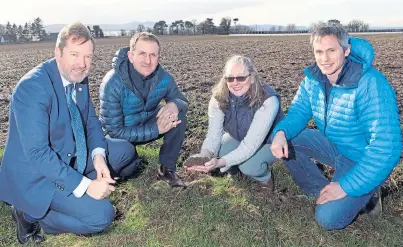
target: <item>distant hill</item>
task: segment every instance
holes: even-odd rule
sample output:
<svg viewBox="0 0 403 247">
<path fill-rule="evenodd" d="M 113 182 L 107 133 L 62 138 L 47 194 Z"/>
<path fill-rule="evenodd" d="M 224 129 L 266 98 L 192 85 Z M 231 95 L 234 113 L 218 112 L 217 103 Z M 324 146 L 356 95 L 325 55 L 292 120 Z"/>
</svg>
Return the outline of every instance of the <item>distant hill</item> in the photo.
<svg viewBox="0 0 403 247">
<path fill-rule="evenodd" d="M 123 29 L 127 31 L 134 30 L 136 30 L 139 24 L 141 24 L 145 26 L 145 27 L 149 27 L 151 28 L 153 27 L 155 22 L 149 21 L 142 22 L 136 21 L 134 21 L 129 23 L 123 24 L 86 24 L 84 25 L 89 26 L 92 28 L 93 25 L 99 25 L 101 29 L 105 32 L 106 31 L 117 31 Z M 67 24 L 52 24 L 44 27 L 47 33 L 57 33 Z"/>
<path fill-rule="evenodd" d="M 255 25 L 247 25 L 250 27 L 254 30 L 256 29 L 258 31 L 267 31 L 271 30 L 272 27 L 275 27 L 277 31 L 278 26 L 280 26 L 280 25 L 264 24 L 257 24 Z M 296 30 L 300 31 L 304 30 L 308 30 L 309 28 L 310 27 L 302 26 L 295 26 Z M 282 25 L 281 25 L 285 30 L 286 26 Z"/>
</svg>

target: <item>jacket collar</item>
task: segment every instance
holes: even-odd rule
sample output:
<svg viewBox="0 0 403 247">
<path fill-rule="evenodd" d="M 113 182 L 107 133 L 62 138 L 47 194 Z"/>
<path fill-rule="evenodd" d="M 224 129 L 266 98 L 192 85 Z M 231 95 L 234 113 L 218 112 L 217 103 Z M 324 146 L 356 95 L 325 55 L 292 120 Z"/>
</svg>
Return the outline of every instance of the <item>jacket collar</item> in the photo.
<svg viewBox="0 0 403 247">
<path fill-rule="evenodd" d="M 363 73 L 363 65 L 350 59 L 348 56 L 345 60 L 341 71 L 336 82 L 336 85 L 347 87 L 356 87 Z M 308 78 L 315 80 L 321 83 L 328 83 L 328 77 L 322 73 L 316 62 L 315 62 L 303 70 Z"/>
</svg>

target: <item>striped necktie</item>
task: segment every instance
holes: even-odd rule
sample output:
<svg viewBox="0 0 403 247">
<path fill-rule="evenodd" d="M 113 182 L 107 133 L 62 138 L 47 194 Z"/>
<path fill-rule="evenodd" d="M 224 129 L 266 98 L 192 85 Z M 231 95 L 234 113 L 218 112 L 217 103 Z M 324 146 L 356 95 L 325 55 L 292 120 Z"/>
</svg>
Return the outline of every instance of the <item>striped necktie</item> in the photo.
<svg viewBox="0 0 403 247">
<path fill-rule="evenodd" d="M 71 118 L 71 123 L 75 140 L 77 161 L 77 168 L 78 172 L 82 173 L 82 175 L 85 170 L 87 161 L 87 151 L 86 140 L 84 131 L 83 124 L 79 110 L 76 104 L 73 100 L 72 96 L 75 84 L 70 84 L 67 86 L 67 103 Z"/>
</svg>

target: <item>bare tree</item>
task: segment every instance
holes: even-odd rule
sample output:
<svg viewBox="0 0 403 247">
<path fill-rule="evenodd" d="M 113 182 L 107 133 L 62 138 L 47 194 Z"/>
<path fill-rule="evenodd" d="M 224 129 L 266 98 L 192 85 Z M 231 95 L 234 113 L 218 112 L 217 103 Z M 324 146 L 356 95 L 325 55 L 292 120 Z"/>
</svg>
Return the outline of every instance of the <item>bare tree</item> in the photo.
<svg viewBox="0 0 403 247">
<path fill-rule="evenodd" d="M 291 32 L 296 31 L 296 25 L 294 24 L 288 24 L 286 27 L 286 31 L 287 31 Z"/>
<path fill-rule="evenodd" d="M 340 25 L 340 21 L 336 19 L 331 19 L 326 22 L 329 24 L 333 24 Z"/>
<path fill-rule="evenodd" d="M 193 25 L 193 34 L 196 34 L 196 32 L 197 20 L 196 19 L 192 19 L 191 22 Z"/>
<path fill-rule="evenodd" d="M 360 20 L 356 19 L 354 19 L 348 23 L 346 27 L 349 32 L 364 32 L 369 30 L 369 25 Z"/>
<path fill-rule="evenodd" d="M 144 25 L 143 24 L 139 24 L 137 27 L 137 32 L 144 32 L 146 30 Z"/>
<path fill-rule="evenodd" d="M 317 21 L 319 22 L 313 23 L 310 25 L 310 29 L 312 30 L 320 26 L 322 26 L 326 24 L 326 23 L 322 21 Z"/>
<path fill-rule="evenodd" d="M 3 39 L 3 35 L 4 37 L 6 32 L 5 26 L 0 24 L 0 41 L 2 37 Z"/>
</svg>

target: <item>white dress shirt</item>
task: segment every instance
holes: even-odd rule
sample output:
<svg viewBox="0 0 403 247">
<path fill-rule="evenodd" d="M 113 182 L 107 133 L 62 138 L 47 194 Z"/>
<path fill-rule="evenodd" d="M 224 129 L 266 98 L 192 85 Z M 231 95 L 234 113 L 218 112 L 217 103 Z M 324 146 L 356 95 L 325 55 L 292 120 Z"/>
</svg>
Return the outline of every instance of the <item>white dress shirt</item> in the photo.
<svg viewBox="0 0 403 247">
<path fill-rule="evenodd" d="M 77 187 L 73 192 L 74 195 L 79 198 L 83 196 L 88 188 L 91 181 L 92 180 L 86 177 L 84 175 L 83 178 L 79 185 Z M 106 157 L 105 153 L 105 149 L 100 147 L 96 147 L 91 153 L 92 160 L 94 159 L 95 155 L 100 154 L 105 158 Z M 67 86 L 72 83 L 70 82 L 65 78 L 62 75 L 61 77 L 65 91 L 66 93 L 66 86 Z M 76 103 L 76 88 L 81 84 L 77 83 L 76 84 L 72 93 L 72 98 L 75 103 Z"/>
</svg>

